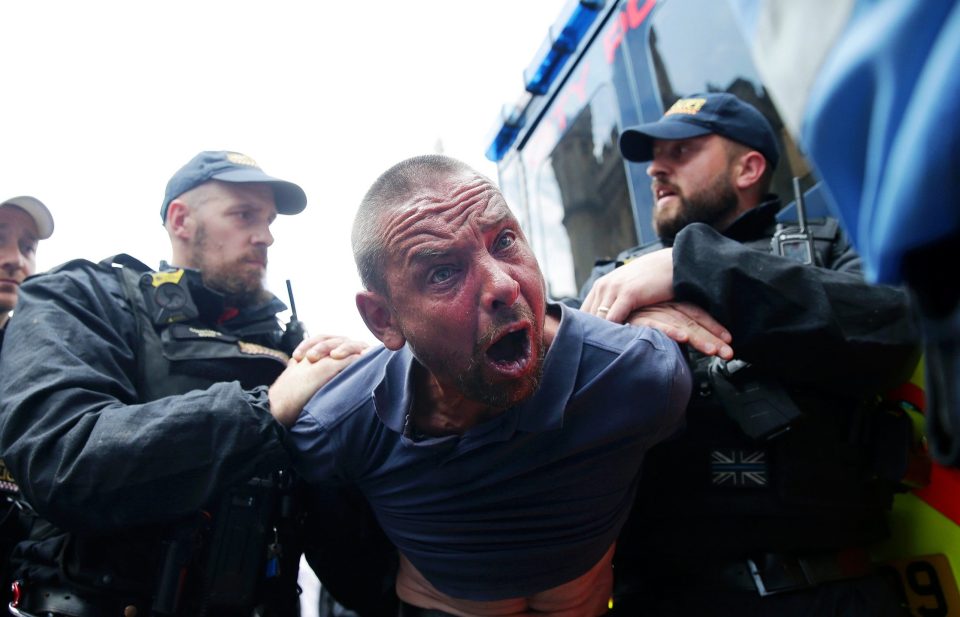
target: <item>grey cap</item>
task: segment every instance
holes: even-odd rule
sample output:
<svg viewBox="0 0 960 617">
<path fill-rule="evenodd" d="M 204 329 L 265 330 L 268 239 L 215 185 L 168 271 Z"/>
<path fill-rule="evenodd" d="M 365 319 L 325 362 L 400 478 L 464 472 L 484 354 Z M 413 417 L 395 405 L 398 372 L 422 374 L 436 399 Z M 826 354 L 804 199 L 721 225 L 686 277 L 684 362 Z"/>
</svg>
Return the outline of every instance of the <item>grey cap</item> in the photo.
<svg viewBox="0 0 960 617">
<path fill-rule="evenodd" d="M 39 200 L 30 196 L 17 196 L 9 199 L 0 204 L 0 208 L 8 206 L 15 206 L 27 212 L 35 221 L 38 232 L 38 239 L 47 239 L 52 235 L 54 228 L 54 220 L 48 208 Z"/>
</svg>

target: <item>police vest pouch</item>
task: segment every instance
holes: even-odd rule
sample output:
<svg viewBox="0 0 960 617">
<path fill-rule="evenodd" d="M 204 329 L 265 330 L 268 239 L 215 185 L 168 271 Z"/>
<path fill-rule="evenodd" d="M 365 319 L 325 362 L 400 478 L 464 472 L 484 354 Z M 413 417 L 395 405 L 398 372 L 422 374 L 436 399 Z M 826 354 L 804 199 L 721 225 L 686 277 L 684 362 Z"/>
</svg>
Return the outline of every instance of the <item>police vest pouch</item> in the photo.
<svg viewBox="0 0 960 617">
<path fill-rule="evenodd" d="M 235 336 L 211 328 L 207 328 L 181 323 L 177 323 L 170 326 L 163 331 L 170 334 L 164 337 L 164 341 L 176 341 L 180 343 L 174 345 L 179 349 L 190 349 L 182 343 L 195 342 L 205 343 L 215 341 L 220 343 L 235 344 L 239 339 Z M 207 354 L 211 357 L 215 357 L 224 352 L 215 348 L 208 348 Z M 167 350 L 169 356 L 171 350 Z"/>
<path fill-rule="evenodd" d="M 725 361 L 719 358 L 713 358 L 708 367 L 708 376 L 711 386 L 727 415 L 736 422 L 745 434 L 755 440 L 769 440 L 790 429 L 790 426 L 802 416 L 800 409 L 777 381 L 763 374 L 751 364 L 738 360 Z"/>
<path fill-rule="evenodd" d="M 207 560 L 204 595 L 208 606 L 213 608 L 246 612 L 253 606 L 259 580 L 279 573 L 270 569 L 275 568 L 265 547 L 274 546 L 279 558 L 279 543 L 275 540 L 271 545 L 269 523 L 277 500 L 278 486 L 274 477 L 252 478 L 244 485 L 231 489 L 223 499 L 214 515 L 214 528 Z"/>
<path fill-rule="evenodd" d="M 284 368 L 290 357 L 278 349 L 240 339 L 213 329 L 178 323 L 163 330 L 161 337 L 164 355 L 171 361 L 222 359 L 242 359 L 259 358 L 276 362 Z"/>
<path fill-rule="evenodd" d="M 259 344 L 245 341 L 213 329 L 187 323 L 177 323 L 164 328 L 159 334 L 160 349 L 165 367 L 152 371 L 156 374 L 176 375 L 179 381 L 175 383 L 169 377 L 165 380 L 168 384 L 154 380 L 146 386 L 163 396 L 165 388 L 168 394 L 187 389 L 208 387 L 209 383 L 238 380 L 245 389 L 272 382 L 285 368 L 289 357 L 281 351 Z M 152 363 L 159 364 L 157 358 L 151 358 Z"/>
</svg>

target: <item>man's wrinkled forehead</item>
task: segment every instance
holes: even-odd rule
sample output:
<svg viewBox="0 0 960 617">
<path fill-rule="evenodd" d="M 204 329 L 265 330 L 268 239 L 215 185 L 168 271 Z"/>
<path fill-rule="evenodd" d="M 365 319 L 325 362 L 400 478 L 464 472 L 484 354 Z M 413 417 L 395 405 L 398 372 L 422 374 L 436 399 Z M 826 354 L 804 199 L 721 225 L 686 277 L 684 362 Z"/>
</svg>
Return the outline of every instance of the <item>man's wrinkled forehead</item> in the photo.
<svg viewBox="0 0 960 617">
<path fill-rule="evenodd" d="M 501 224 L 504 220 L 512 220 L 513 216 L 498 189 L 485 178 L 472 175 L 441 178 L 435 182 L 420 187 L 386 213 L 383 221 L 386 247 L 393 247 L 408 240 L 409 236 L 432 235 L 443 237 L 468 224 L 476 226 L 482 231 Z"/>
<path fill-rule="evenodd" d="M 481 214 L 492 205 L 505 204 L 498 188 L 486 178 L 473 173 L 466 173 L 438 176 L 412 191 L 406 202 L 407 207 L 430 209 L 437 213 L 447 212 L 447 217 L 456 217 L 465 210 L 475 214 Z"/>
</svg>

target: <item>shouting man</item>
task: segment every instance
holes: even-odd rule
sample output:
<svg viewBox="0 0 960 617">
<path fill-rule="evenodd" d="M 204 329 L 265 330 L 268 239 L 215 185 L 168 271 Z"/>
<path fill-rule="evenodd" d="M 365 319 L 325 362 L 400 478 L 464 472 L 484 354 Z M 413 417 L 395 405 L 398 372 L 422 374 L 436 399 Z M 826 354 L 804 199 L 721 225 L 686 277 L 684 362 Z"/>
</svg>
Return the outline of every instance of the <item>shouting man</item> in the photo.
<svg viewBox="0 0 960 617">
<path fill-rule="evenodd" d="M 357 295 L 358 311 L 385 348 L 366 354 L 307 402 L 309 387 L 296 395 L 297 371 L 290 370 L 271 387 L 272 412 L 289 430 L 295 461 L 309 482 L 356 484 L 369 501 L 381 526 L 400 552 L 396 589 L 406 615 L 516 615 L 541 614 L 600 615 L 607 611 L 613 581 L 611 562 L 616 538 L 628 514 L 645 451 L 677 430 L 690 392 L 690 376 L 677 345 L 656 330 L 617 325 L 547 301 L 543 276 L 519 225 L 495 185 L 465 165 L 444 156 L 424 156 L 403 161 L 384 173 L 369 190 L 359 209 L 353 231 L 354 253 L 365 289 Z M 332 360 L 294 365 L 306 376 Z"/>
</svg>

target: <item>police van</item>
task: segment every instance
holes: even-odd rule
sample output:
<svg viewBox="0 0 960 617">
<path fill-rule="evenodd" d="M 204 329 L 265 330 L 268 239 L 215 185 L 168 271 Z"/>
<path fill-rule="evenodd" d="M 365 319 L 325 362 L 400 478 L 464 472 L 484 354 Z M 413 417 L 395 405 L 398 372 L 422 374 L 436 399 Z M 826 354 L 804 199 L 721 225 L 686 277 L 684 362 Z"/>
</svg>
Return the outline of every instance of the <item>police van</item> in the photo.
<svg viewBox="0 0 960 617">
<path fill-rule="evenodd" d="M 727 91 L 756 106 L 768 119 L 780 137 L 781 161 L 773 180 L 773 191 L 789 202 L 794 194 L 793 179 L 799 177 L 810 217 L 829 214 L 814 173 L 786 131 L 754 65 L 747 43 L 728 3 L 695 0 L 569 0 L 533 60 L 523 72 L 524 90 L 516 101 L 504 107 L 492 133 L 486 156 L 497 164 L 500 188 L 516 213 L 536 253 L 552 298 L 577 297 L 598 258 L 615 256 L 624 249 L 657 240 L 651 224 L 653 203 L 645 165 L 625 162 L 618 149 L 618 136 L 626 127 L 655 120 L 681 96 L 698 92 Z M 904 480 L 904 491 L 896 496 L 890 519 L 891 539 L 873 548 L 871 557 L 899 579 L 906 599 L 915 615 L 960 617 L 960 597 L 957 592 L 960 569 L 960 472 L 929 464 L 922 435 L 923 392 L 920 369 L 916 378 L 889 397 L 914 422 L 914 464 Z M 788 205 L 781 214 L 788 220 L 796 210 Z"/>
</svg>

